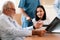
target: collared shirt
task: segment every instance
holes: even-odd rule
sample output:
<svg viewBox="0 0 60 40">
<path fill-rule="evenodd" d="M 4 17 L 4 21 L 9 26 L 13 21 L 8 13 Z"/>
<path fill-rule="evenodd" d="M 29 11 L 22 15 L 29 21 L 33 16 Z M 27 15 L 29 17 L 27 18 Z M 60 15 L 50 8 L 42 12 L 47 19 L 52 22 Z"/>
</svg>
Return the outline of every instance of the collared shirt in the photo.
<svg viewBox="0 0 60 40">
<path fill-rule="evenodd" d="M 0 35 L 2 39 L 3 40 L 11 40 L 16 38 L 16 39 L 20 38 L 20 40 L 24 37 L 27 36 L 31 35 L 30 36 L 33 34 L 32 33 L 32 29 L 31 31 L 32 27 L 24 29 L 21 29 L 23 28 L 19 25 L 18 24 L 17 22 L 10 17 L 4 14 L 3 14 L 1 15 L 0 16 Z M 14 21 L 15 23 L 16 24 L 13 23 Z M 30 29 L 30 30 L 29 31 L 29 29 Z"/>
<path fill-rule="evenodd" d="M 35 12 L 36 9 L 39 4 L 40 6 L 40 1 L 38 0 L 20 0 L 19 6 L 17 7 L 22 8 L 23 8 L 28 15 L 29 16 L 32 18 L 34 18 Z"/>
</svg>

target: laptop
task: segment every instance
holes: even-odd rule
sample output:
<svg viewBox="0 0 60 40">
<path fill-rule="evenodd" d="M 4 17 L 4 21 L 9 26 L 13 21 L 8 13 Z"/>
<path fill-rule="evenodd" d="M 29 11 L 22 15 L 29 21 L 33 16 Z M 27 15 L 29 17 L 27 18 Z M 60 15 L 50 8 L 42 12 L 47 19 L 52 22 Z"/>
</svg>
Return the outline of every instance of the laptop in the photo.
<svg viewBox="0 0 60 40">
<path fill-rule="evenodd" d="M 60 19 L 56 17 L 54 19 L 48 26 L 45 30 L 49 32 L 55 32 L 58 33 L 56 32 L 60 33 Z"/>
</svg>

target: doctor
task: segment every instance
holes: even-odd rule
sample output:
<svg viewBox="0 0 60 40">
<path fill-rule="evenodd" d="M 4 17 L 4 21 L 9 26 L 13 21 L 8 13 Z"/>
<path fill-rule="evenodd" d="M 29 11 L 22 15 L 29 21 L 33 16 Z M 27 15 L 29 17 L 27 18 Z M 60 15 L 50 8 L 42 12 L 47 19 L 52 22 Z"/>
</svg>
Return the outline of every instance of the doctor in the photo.
<svg viewBox="0 0 60 40">
<path fill-rule="evenodd" d="M 22 15 L 23 13 L 22 18 L 22 27 L 24 28 L 29 27 L 34 24 L 32 22 L 31 20 L 34 18 L 35 14 L 35 11 L 37 6 L 40 5 L 40 0 L 20 0 L 19 4 L 18 8 L 19 6 L 20 12 Z"/>
</svg>

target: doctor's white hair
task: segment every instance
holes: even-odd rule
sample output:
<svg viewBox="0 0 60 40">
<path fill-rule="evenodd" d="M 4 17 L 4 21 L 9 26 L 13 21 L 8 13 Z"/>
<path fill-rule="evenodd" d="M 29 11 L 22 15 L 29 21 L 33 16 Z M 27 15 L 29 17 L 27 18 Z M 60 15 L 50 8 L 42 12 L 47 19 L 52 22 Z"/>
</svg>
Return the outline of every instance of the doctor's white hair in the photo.
<svg viewBox="0 0 60 40">
<path fill-rule="evenodd" d="M 14 6 L 14 3 L 10 1 L 8 1 L 4 3 L 6 4 L 3 5 L 3 10 L 9 8 L 12 3 Z"/>
</svg>

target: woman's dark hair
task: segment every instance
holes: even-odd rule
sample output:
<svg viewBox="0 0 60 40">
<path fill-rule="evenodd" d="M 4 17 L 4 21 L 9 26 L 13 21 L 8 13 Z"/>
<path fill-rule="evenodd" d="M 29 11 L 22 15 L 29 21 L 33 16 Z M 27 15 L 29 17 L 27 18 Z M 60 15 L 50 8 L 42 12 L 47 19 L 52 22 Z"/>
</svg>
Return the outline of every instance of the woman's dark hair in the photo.
<svg viewBox="0 0 60 40">
<path fill-rule="evenodd" d="M 38 5 L 35 12 L 35 19 L 37 22 L 40 18 L 37 16 L 37 8 L 42 8 L 44 12 L 43 18 L 40 20 L 46 20 L 46 12 L 43 6 L 42 5 Z"/>
</svg>

